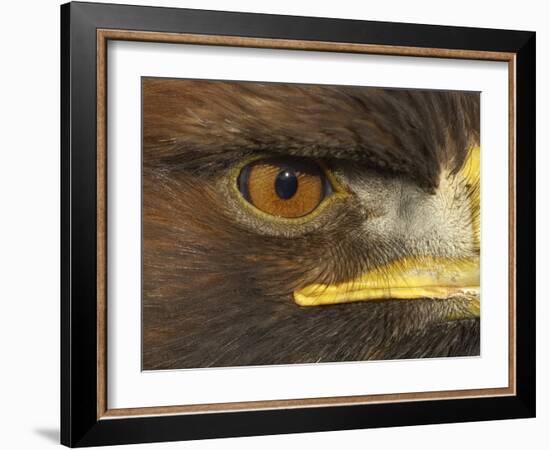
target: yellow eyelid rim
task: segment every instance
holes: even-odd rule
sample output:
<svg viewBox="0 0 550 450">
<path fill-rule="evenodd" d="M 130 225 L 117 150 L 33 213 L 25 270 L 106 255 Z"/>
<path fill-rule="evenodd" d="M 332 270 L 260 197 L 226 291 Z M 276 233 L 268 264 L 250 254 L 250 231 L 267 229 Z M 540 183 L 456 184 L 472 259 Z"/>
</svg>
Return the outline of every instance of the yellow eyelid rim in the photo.
<svg viewBox="0 0 550 450">
<path fill-rule="evenodd" d="M 320 167 L 330 183 L 333 191 L 331 195 L 322 200 L 318 206 L 311 212 L 301 217 L 293 218 L 288 218 L 271 215 L 260 210 L 245 199 L 238 188 L 237 180 L 243 168 L 253 162 L 266 159 L 277 158 L 279 155 L 254 155 L 248 158 L 244 158 L 237 164 L 232 167 L 229 171 L 230 188 L 235 195 L 240 205 L 247 211 L 257 216 L 266 221 L 276 222 L 280 224 L 297 225 L 304 224 L 309 222 L 317 217 L 331 205 L 338 201 L 342 200 L 350 195 L 329 169 L 326 164 L 321 161 L 310 158 Z M 288 155 L 289 159 L 294 156 Z M 281 155 L 282 159 L 286 155 Z"/>
</svg>

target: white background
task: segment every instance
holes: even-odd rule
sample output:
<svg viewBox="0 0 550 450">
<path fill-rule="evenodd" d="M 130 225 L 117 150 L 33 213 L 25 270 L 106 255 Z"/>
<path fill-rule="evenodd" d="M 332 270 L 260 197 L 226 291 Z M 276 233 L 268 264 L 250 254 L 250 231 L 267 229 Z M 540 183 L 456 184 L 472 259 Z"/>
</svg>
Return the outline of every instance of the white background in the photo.
<svg viewBox="0 0 550 450">
<path fill-rule="evenodd" d="M 59 2 L 50 0 L 5 3 L 2 10 L 2 61 L 0 101 L 2 141 L 1 148 L 0 198 L 2 207 L 0 241 L 1 287 L 0 343 L 2 352 L 0 379 L 1 422 L 0 447 L 9 449 L 22 448 L 38 449 L 56 445 L 58 438 L 59 406 L 59 57 Z M 234 0 L 230 1 L 155 1 L 159 5 L 333 17 L 533 30 L 537 31 L 537 44 L 538 206 L 538 230 L 548 229 L 550 215 L 544 207 L 548 204 L 544 196 L 550 187 L 543 170 L 550 162 L 550 154 L 541 150 L 550 146 L 547 130 L 549 90 L 546 80 L 550 78 L 548 59 L 550 48 L 549 14 L 544 9 L 544 2 L 531 1 L 485 2 L 464 0 L 458 4 L 435 1 L 395 1 L 377 2 L 337 1 L 313 2 L 285 0 L 259 2 Z M 142 445 L 135 448 L 228 449 L 281 448 L 382 447 L 386 448 L 461 449 L 465 447 L 507 449 L 548 447 L 550 418 L 549 358 L 550 327 L 545 323 L 548 317 L 547 291 L 542 284 L 550 268 L 545 252 L 550 251 L 548 235 L 539 233 L 537 254 L 538 296 L 538 419 L 370 430 L 217 440 L 201 442 Z M 136 4 L 153 4 L 135 0 Z"/>
<path fill-rule="evenodd" d="M 108 408 L 114 408 L 319 397 L 503 387 L 508 386 L 508 229 L 502 226 L 508 219 L 508 160 L 502 157 L 508 147 L 508 64 L 503 62 L 395 57 L 382 55 L 342 54 L 265 49 L 243 49 L 119 41 L 108 44 L 108 199 L 108 360 Z M 141 195 L 141 76 L 204 78 L 418 88 L 455 89 L 481 92 L 481 357 L 297 365 L 141 372 Z M 394 376 L 406 372 L 406 377 Z"/>
</svg>

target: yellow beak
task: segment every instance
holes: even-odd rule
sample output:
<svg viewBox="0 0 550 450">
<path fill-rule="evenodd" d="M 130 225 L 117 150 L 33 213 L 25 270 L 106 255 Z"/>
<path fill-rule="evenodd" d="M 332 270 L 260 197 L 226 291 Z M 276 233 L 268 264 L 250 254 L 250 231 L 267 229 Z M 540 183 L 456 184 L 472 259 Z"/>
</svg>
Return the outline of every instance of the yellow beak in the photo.
<svg viewBox="0 0 550 450">
<path fill-rule="evenodd" d="M 301 306 L 313 306 L 342 303 L 391 299 L 416 299 L 421 298 L 444 299 L 459 295 L 479 295 L 479 257 L 459 260 L 446 258 L 426 257 L 428 258 L 406 258 L 398 260 L 369 272 L 354 280 L 334 285 L 312 284 L 294 292 L 294 301 Z"/>
<path fill-rule="evenodd" d="M 480 284 L 479 265 L 479 256 L 461 259 L 438 257 L 416 257 L 412 256 L 397 260 L 363 274 L 356 279 L 333 285 L 313 284 L 294 291 L 294 301 L 301 306 L 313 306 L 364 301 L 371 301 L 391 299 L 404 299 L 411 300 L 423 298 L 438 299 L 446 299 L 458 296 L 473 299 L 470 308 L 472 314 L 479 315 L 479 288 Z M 479 146 L 472 149 L 459 175 L 475 188 L 470 198 L 472 215 L 473 236 L 479 246 Z"/>
</svg>

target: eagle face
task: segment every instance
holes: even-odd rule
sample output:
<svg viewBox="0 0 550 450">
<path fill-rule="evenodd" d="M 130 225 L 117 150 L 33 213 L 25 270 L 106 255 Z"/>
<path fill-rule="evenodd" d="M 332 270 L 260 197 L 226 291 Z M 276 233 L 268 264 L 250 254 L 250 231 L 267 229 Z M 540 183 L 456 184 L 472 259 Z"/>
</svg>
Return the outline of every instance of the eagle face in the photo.
<svg viewBox="0 0 550 450">
<path fill-rule="evenodd" d="M 143 79 L 143 369 L 157 369 L 473 355 L 479 354 L 479 101 L 476 93 L 192 80 Z"/>
</svg>

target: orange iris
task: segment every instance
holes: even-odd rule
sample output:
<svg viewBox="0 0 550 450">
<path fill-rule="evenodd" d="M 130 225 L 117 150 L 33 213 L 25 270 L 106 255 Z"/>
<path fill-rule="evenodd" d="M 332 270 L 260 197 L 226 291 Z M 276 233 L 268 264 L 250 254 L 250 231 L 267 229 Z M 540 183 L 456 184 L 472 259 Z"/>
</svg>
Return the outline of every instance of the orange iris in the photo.
<svg viewBox="0 0 550 450">
<path fill-rule="evenodd" d="M 248 165 L 241 171 L 238 182 L 239 188 L 246 200 L 263 212 L 275 216 L 285 218 L 299 218 L 311 213 L 323 200 L 329 187 L 323 172 L 318 165 L 310 161 L 296 158 L 290 159 L 271 159 L 256 161 Z"/>
</svg>

